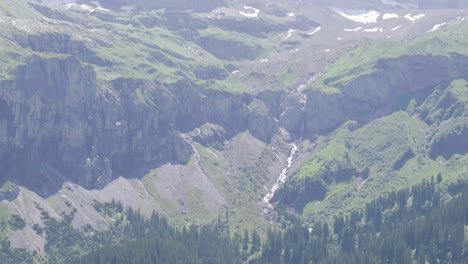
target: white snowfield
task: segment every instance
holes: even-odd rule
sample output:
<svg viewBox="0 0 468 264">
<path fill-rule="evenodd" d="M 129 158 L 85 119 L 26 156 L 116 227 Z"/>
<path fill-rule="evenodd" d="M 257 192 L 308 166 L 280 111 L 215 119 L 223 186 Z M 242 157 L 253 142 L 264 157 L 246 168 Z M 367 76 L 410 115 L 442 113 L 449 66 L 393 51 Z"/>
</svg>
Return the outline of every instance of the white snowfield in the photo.
<svg viewBox="0 0 468 264">
<path fill-rule="evenodd" d="M 344 31 L 349 32 L 354 32 L 358 31 L 362 29 L 362 27 L 356 27 L 358 28 L 350 29 L 344 29 Z"/>
<path fill-rule="evenodd" d="M 244 6 L 244 9 L 247 10 L 251 10 L 254 12 L 252 13 L 248 13 L 240 11 L 238 12 L 241 14 L 247 17 L 254 18 L 258 17 L 258 15 L 260 12 L 260 10 L 253 7 L 248 6 Z"/>
<path fill-rule="evenodd" d="M 292 33 L 293 33 L 297 30 L 293 29 L 289 29 L 288 33 L 284 38 L 284 40 L 289 39 L 287 38 L 291 37 Z"/>
<path fill-rule="evenodd" d="M 313 31 L 306 34 L 308 35 L 313 35 L 320 31 L 321 29 L 320 25 L 319 27 L 318 27 Z"/>
<path fill-rule="evenodd" d="M 106 11 L 110 11 L 107 9 L 105 9 L 99 6 L 97 7 L 90 6 L 85 4 L 81 4 L 72 3 L 64 5 L 65 9 L 77 8 L 90 12 L 90 13 L 95 11 L 97 10 Z"/>
<path fill-rule="evenodd" d="M 373 28 L 369 29 L 365 29 L 362 31 L 367 32 L 380 32 L 378 31 L 383 32 L 383 29 L 381 28 Z"/>
<path fill-rule="evenodd" d="M 438 24 L 433 27 L 429 32 L 435 32 L 437 30 L 442 26 L 446 24 L 447 23 L 440 23 L 442 24 Z"/>
<path fill-rule="evenodd" d="M 406 17 L 406 19 L 411 21 L 415 21 L 425 16 L 425 14 L 421 14 L 413 16 L 412 15 L 411 13 L 404 16 L 405 19 Z"/>
<path fill-rule="evenodd" d="M 382 19 L 386 20 L 389 19 L 395 18 L 399 18 L 399 15 L 395 13 L 387 13 L 383 15 L 382 14 Z"/>
<path fill-rule="evenodd" d="M 370 23 L 377 23 L 377 19 L 382 15 L 378 12 L 373 10 L 369 11 L 359 10 L 343 10 L 336 8 L 331 8 L 331 9 L 345 18 L 356 22 L 361 23 L 367 24 Z"/>
</svg>

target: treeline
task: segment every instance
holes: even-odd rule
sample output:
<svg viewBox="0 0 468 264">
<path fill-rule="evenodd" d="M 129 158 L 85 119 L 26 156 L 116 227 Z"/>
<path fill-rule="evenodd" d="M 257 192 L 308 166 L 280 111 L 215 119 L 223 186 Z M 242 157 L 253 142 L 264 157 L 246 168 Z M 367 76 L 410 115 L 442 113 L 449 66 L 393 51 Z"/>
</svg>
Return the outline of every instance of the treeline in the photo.
<svg viewBox="0 0 468 264">
<path fill-rule="evenodd" d="M 189 227 L 175 228 L 169 224 L 165 218 L 155 213 L 148 219 L 144 218 L 139 212 L 129 208 L 125 218 L 128 222 L 125 233 L 133 234 L 134 239 L 122 242 L 116 245 L 111 245 L 98 248 L 83 256 L 74 259 L 71 263 L 81 264 L 98 263 L 133 263 L 137 264 L 156 263 L 198 263 L 202 264 L 207 263 L 240 263 L 242 262 L 238 244 L 233 241 L 225 224 L 219 221 L 204 225 L 193 225 Z"/>
<path fill-rule="evenodd" d="M 446 203 L 441 203 L 440 194 L 437 190 L 437 184 L 433 181 L 426 181 L 412 188 L 392 193 L 368 204 L 365 209 L 352 212 L 349 216 L 335 217 L 332 230 L 327 223 L 316 223 L 311 230 L 301 226 L 294 226 L 284 232 L 269 230 L 268 239 L 263 245 L 261 257 L 251 263 L 371 263 L 468 263 L 468 244 L 465 238 L 465 227 L 468 223 L 468 190 L 467 186 L 457 188 L 462 191 Z"/>
<path fill-rule="evenodd" d="M 364 209 L 354 211 L 347 215 L 337 216 L 332 223 L 314 223 L 312 228 L 306 227 L 295 218 L 291 227 L 284 229 L 270 229 L 263 241 L 257 231 L 231 234 L 226 221 L 218 220 L 206 225 L 194 225 L 178 228 L 171 225 L 165 217 L 154 212 L 148 220 L 139 212 L 131 208 L 125 209 L 120 202 L 96 203 L 95 208 L 114 222 L 109 230 L 98 231 L 89 226 L 80 231 L 72 228 L 73 214 L 64 217 L 59 221 L 49 217 L 47 213 L 43 212 L 46 227 L 35 232 L 44 232 L 47 243 L 45 249 L 47 253 L 47 259 L 28 254 L 25 250 L 12 250 L 7 241 L 0 242 L 0 263 L 32 263 L 33 259 L 40 263 L 69 263 L 73 264 L 90 263 L 246 263 L 254 264 L 287 263 L 299 264 L 304 263 L 403 263 L 468 263 L 468 246 L 466 229 L 468 217 L 468 187 L 466 183 L 460 182 L 448 187 L 449 195 L 448 201 L 442 201 L 438 188 L 441 176 L 437 180 L 425 181 L 411 188 L 391 193 L 367 204 Z"/>
<path fill-rule="evenodd" d="M 304 263 L 402 263 L 468 263 L 468 244 L 465 238 L 465 228 L 468 218 L 468 187 L 464 184 L 450 187 L 453 197 L 446 203 L 442 202 L 437 183 L 432 180 L 398 192 L 393 192 L 366 205 L 365 209 L 353 211 L 350 215 L 336 217 L 332 224 L 316 222 L 311 229 L 300 224 L 294 224 L 285 230 L 269 230 L 266 239 L 262 242 L 256 230 L 249 234 L 246 230 L 242 236 L 236 233 L 231 238 L 227 226 L 219 220 L 209 225 L 185 227 L 180 229 L 172 227 L 165 218 L 155 214 L 148 220 L 130 208 L 124 217 L 117 221 L 127 222 L 124 233 L 131 234 L 132 239 L 116 245 L 96 248 L 89 253 L 73 260 L 71 263 L 240 263 L 262 264 L 289 263 L 299 264 Z"/>
<path fill-rule="evenodd" d="M 32 263 L 33 259 L 32 255 L 25 250 L 23 249 L 16 249 L 12 248 L 8 239 L 0 238 L 0 263 L 5 264 L 25 264 Z"/>
</svg>

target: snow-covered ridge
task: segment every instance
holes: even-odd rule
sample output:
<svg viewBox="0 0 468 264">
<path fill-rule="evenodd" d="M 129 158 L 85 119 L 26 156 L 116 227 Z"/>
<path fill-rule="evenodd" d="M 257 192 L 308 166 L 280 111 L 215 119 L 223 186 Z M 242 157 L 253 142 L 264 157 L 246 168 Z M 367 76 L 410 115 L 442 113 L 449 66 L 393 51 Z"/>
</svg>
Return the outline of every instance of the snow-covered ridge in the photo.
<svg viewBox="0 0 468 264">
<path fill-rule="evenodd" d="M 249 13 L 241 11 L 239 11 L 239 13 L 247 17 L 253 18 L 258 17 L 258 15 L 260 11 L 260 10 L 253 7 L 248 6 L 244 6 L 245 11 L 246 10 L 250 10 L 254 12 L 253 13 L 249 12 Z"/>
<path fill-rule="evenodd" d="M 382 19 L 386 20 L 388 19 L 395 18 L 399 18 L 399 15 L 395 13 L 387 13 L 382 15 Z"/>
<path fill-rule="evenodd" d="M 333 11 L 347 19 L 357 22 L 366 24 L 369 23 L 377 23 L 377 19 L 382 15 L 378 12 L 374 10 L 369 11 L 361 10 L 343 10 L 336 8 L 331 8 Z"/>
</svg>

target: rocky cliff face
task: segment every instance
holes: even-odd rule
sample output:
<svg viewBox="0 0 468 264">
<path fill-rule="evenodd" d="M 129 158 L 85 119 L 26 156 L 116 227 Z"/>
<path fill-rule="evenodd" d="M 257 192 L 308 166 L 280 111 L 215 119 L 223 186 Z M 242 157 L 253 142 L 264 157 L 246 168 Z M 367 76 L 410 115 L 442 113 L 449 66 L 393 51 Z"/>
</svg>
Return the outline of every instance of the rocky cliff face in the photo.
<svg viewBox="0 0 468 264">
<path fill-rule="evenodd" d="M 18 68 L 14 80 L 6 81 L 0 84 L 0 108 L 2 112 L 0 123 L 0 131 L 3 131 L 0 143 L 2 151 L 0 154 L 1 166 L 5 175 L 14 175 L 27 186 L 39 191 L 42 195 L 47 196 L 61 187 L 61 182 L 68 179 L 90 188 L 99 188 L 105 186 L 112 179 L 119 176 L 143 176 L 148 169 L 167 162 L 187 163 L 193 150 L 178 132 L 185 133 L 206 123 L 216 124 L 225 130 L 227 138 L 250 127 L 253 134 L 264 140 L 269 140 L 273 134 L 276 127 L 271 118 L 254 113 L 248 106 L 253 98 L 250 94 L 235 94 L 212 90 L 205 90 L 187 80 L 178 82 L 170 86 L 165 86 L 156 82 L 131 79 L 118 79 L 112 82 L 98 81 L 92 68 L 72 56 L 61 58 L 48 58 L 33 56 L 25 65 Z"/>
<path fill-rule="evenodd" d="M 394 59 L 381 60 L 377 63 L 375 71 L 358 77 L 339 86 L 340 93 L 325 93 L 321 91 L 313 90 L 306 92 L 306 96 L 290 96 L 287 107 L 281 117 L 281 124 L 297 137 L 306 137 L 310 138 L 317 133 L 329 132 L 348 120 L 354 120 L 364 123 L 391 112 L 397 99 L 402 96 L 426 89 L 433 89 L 441 83 L 460 78 L 467 78 L 468 57 L 458 54 L 454 54 L 451 58 L 440 56 L 405 56 Z"/>
</svg>

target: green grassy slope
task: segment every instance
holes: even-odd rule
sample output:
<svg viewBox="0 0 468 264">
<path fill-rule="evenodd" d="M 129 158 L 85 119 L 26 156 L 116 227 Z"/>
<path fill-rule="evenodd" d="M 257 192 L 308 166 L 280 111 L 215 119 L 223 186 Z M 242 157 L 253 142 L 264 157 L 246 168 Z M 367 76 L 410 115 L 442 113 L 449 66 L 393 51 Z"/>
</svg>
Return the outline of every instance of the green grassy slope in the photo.
<svg viewBox="0 0 468 264">
<path fill-rule="evenodd" d="M 467 145 L 464 140 L 468 127 L 468 105 L 466 99 L 468 92 L 467 80 L 460 79 L 439 87 L 425 99 L 409 98 L 404 106 L 406 111 L 399 111 L 359 127 L 357 123 L 349 122 L 320 141 L 305 163 L 301 165 L 293 177 L 278 194 L 280 200 L 297 209 L 306 221 L 324 220 L 329 221 L 336 215 L 348 212 L 353 209 L 360 208 L 366 203 L 388 192 L 402 189 L 442 173 L 445 188 L 451 182 L 461 179 L 467 179 L 468 158 Z M 324 189 L 323 195 L 317 196 Z"/>
<path fill-rule="evenodd" d="M 377 65 L 378 61 L 382 59 L 387 59 L 396 58 L 407 55 L 413 56 L 418 55 L 444 56 L 450 57 L 456 54 L 468 55 L 468 40 L 466 37 L 468 33 L 468 22 L 464 21 L 458 25 L 449 27 L 443 31 L 439 31 L 428 33 L 413 39 L 403 40 L 399 42 L 389 41 L 367 42 L 340 57 L 328 70 L 308 88 L 330 93 L 338 93 L 343 86 L 361 76 L 366 75 L 378 70 Z"/>
</svg>

